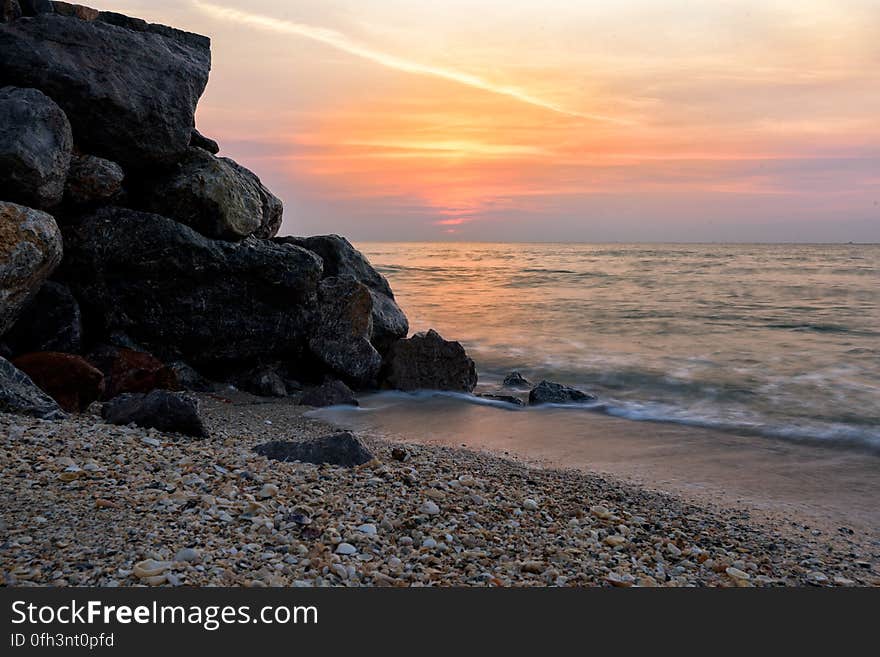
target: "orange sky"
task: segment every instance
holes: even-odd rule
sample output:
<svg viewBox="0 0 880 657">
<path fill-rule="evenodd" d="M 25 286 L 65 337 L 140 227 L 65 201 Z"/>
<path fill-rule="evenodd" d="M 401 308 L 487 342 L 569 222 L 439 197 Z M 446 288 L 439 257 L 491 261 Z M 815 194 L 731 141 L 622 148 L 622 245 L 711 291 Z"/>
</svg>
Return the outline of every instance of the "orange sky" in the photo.
<svg viewBox="0 0 880 657">
<path fill-rule="evenodd" d="M 876 0 L 745 0 L 731 1 L 633 0 L 629 2 L 450 0 L 433 6 L 402 0 L 332 0 L 319 2 L 203 0 L 92 2 L 92 4 L 203 33 L 213 38 L 214 69 L 197 117 L 200 129 L 219 140 L 224 152 L 255 170 L 286 203 L 284 233 L 341 232 L 358 239 L 431 239 L 627 241 L 662 240 L 880 241 L 880 3 Z"/>
</svg>

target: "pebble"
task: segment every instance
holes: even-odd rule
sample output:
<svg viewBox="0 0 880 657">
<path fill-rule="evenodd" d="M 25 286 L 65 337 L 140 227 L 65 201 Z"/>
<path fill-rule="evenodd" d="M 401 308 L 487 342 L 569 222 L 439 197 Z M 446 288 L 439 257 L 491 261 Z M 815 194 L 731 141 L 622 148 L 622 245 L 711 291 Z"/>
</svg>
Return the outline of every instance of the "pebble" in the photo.
<svg viewBox="0 0 880 657">
<path fill-rule="evenodd" d="M 266 499 L 274 497 L 279 494 L 279 489 L 277 485 L 268 483 L 263 485 L 257 495 L 258 499 Z"/>
<path fill-rule="evenodd" d="M 433 549 L 437 547 L 437 543 L 435 539 L 431 538 L 425 538 L 422 543 L 422 547 L 428 549 Z"/>
<path fill-rule="evenodd" d="M 371 536 L 377 535 L 377 529 L 375 524 L 370 523 L 366 523 L 361 525 L 357 527 L 357 531 L 364 534 Z"/>
<path fill-rule="evenodd" d="M 345 555 L 352 555 L 358 552 L 356 547 L 346 542 L 342 542 L 337 545 L 335 552 L 336 554 Z"/>
<path fill-rule="evenodd" d="M 539 508 L 538 504 L 535 500 L 530 498 L 526 498 L 523 502 L 523 508 L 528 511 L 535 511 Z"/>
<path fill-rule="evenodd" d="M 183 548 L 177 552 L 174 558 L 174 561 L 181 562 L 194 562 L 199 560 L 200 556 L 199 552 L 193 548 Z"/>
<path fill-rule="evenodd" d="M 132 572 L 134 576 L 140 579 L 146 579 L 152 577 L 158 576 L 171 567 L 172 563 L 165 561 L 160 561 L 150 558 L 135 564 Z"/>
<path fill-rule="evenodd" d="M 440 513 L 440 509 L 436 503 L 430 500 L 426 500 L 419 508 L 419 512 L 423 514 L 430 515 L 436 515 Z"/>
<path fill-rule="evenodd" d="M 725 569 L 726 574 L 735 580 L 747 581 L 751 578 L 749 574 L 735 567 L 731 566 Z"/>
</svg>

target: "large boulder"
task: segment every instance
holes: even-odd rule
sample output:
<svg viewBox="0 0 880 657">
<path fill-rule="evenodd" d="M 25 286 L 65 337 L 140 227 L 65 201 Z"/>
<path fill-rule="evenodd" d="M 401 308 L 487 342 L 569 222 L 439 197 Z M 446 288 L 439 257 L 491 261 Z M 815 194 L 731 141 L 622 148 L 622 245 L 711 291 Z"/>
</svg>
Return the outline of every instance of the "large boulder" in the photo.
<svg viewBox="0 0 880 657">
<path fill-rule="evenodd" d="M 0 337 L 15 323 L 21 310 L 31 295 L 35 294 L 45 280 L 50 275 L 61 260 L 63 251 L 61 234 L 55 221 L 51 216 L 43 212 L 11 203 L 0 201 Z"/>
<path fill-rule="evenodd" d="M 334 373 L 359 387 L 375 385 L 382 363 L 382 358 L 370 342 L 372 326 L 372 298 L 367 287 L 353 279 L 331 277 L 321 281 L 318 290 L 318 308 L 309 340 L 309 346 L 313 354 Z"/>
<path fill-rule="evenodd" d="M 103 399 L 111 399 L 123 393 L 146 393 L 156 389 L 176 390 L 180 387 L 175 372 L 151 354 L 119 347 L 105 345 L 94 350 L 88 356 L 88 361 L 102 372 L 106 382 Z"/>
<path fill-rule="evenodd" d="M 99 399 L 104 390 L 104 378 L 102 373 L 80 356 L 55 352 L 38 352 L 21 356 L 13 360 L 13 365 L 26 374 L 42 390 L 52 397 L 66 412 L 77 412 L 84 410 L 93 402 Z"/>
<path fill-rule="evenodd" d="M 169 217 L 190 226 L 206 236 L 220 239 L 237 240 L 252 235 L 265 238 L 274 236 L 281 224 L 282 203 L 264 187 L 256 175 L 229 158 L 219 158 L 200 148 L 191 148 L 184 159 L 173 170 L 142 188 L 140 205 L 146 210 Z"/>
<path fill-rule="evenodd" d="M 79 305 L 67 286 L 53 281 L 46 281 L 35 295 L 30 299 L 23 308 L 17 321 L 4 337 L 4 341 L 14 355 L 32 352 L 54 352 L 79 353 L 82 348 L 82 325 Z"/>
<path fill-rule="evenodd" d="M 82 155 L 73 157 L 65 187 L 65 201 L 75 205 L 85 205 L 95 203 L 108 203 L 114 199 L 121 193 L 124 176 L 124 172 L 121 166 L 109 160 L 89 155 Z"/>
<path fill-rule="evenodd" d="M 300 246 L 318 254 L 323 262 L 323 273 L 324 277 L 351 278 L 366 286 L 372 297 L 372 323 L 371 342 L 378 351 L 384 354 L 395 340 L 406 337 L 409 329 L 407 318 L 396 302 L 392 291 L 385 277 L 376 270 L 362 253 L 343 237 L 331 234 L 322 236 L 277 238 L 276 241 Z"/>
<path fill-rule="evenodd" d="M 61 201 L 70 164 L 73 142 L 70 123 L 61 108 L 47 96 L 37 89 L 6 86 L 0 89 L 0 198 L 39 208 L 50 208 Z M 7 56 L 0 44 L 0 70 Z"/>
<path fill-rule="evenodd" d="M 269 459 L 284 462 L 292 462 L 297 461 L 305 463 L 326 464 L 348 467 L 354 467 L 372 461 L 374 457 L 367 447 L 352 433 L 347 431 L 318 438 L 300 441 L 274 441 L 258 445 L 254 448 L 255 452 Z"/>
<path fill-rule="evenodd" d="M 102 408 L 102 416 L 108 423 L 120 425 L 134 424 L 138 426 L 199 437 L 208 437 L 209 435 L 199 412 L 199 404 L 197 399 L 185 393 L 156 390 L 147 394 L 137 393 L 123 394 L 105 403 Z"/>
<path fill-rule="evenodd" d="M 70 119 L 76 144 L 84 151 L 118 162 L 128 169 L 138 170 L 153 165 L 170 165 L 187 152 L 194 123 L 194 110 L 207 82 L 210 68 L 210 42 L 208 38 L 108 12 L 65 10 L 61 13 L 41 13 L 0 25 L 0 84 L 38 88 L 57 102 Z"/>
<path fill-rule="evenodd" d="M 468 357 L 460 342 L 444 340 L 434 329 L 425 332 L 417 333 L 410 338 L 397 341 L 389 348 L 383 373 L 383 387 L 407 391 L 423 389 L 471 392 L 475 388 L 478 378 L 474 361 Z"/>
<path fill-rule="evenodd" d="M 302 248 L 251 238 L 236 243 L 208 239 L 187 226 L 164 217 L 117 208 L 104 208 L 76 225 L 65 227 L 66 256 L 58 276 L 69 284 L 80 301 L 84 318 L 99 333 L 125 336 L 166 362 L 182 360 L 202 370 L 205 366 L 234 362 L 247 365 L 259 361 L 294 359 L 302 355 L 311 325 L 321 268 L 320 258 Z"/>
<path fill-rule="evenodd" d="M 56 401 L 44 392 L 23 372 L 18 369 L 4 358 L 0 357 L 0 412 L 23 414 L 49 420 L 63 419 L 65 414 Z"/>
<path fill-rule="evenodd" d="M 529 392 L 529 405 L 554 404 L 563 404 L 580 403 L 594 401 L 596 397 L 592 395 L 571 387 L 556 383 L 543 380 Z"/>
</svg>

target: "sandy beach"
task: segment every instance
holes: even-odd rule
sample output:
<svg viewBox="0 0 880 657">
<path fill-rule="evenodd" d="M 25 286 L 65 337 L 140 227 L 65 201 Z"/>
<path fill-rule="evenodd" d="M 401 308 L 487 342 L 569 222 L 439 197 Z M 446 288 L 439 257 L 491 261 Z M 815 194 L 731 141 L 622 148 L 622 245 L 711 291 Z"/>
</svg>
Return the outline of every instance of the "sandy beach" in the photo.
<svg viewBox="0 0 880 657">
<path fill-rule="evenodd" d="M 336 430 L 288 401 L 269 401 L 240 393 L 201 396 L 201 406 L 212 437 L 200 440 L 133 427 L 106 425 L 93 413 L 54 423 L 1 413 L 3 498 L 1 570 L 6 584 L 66 586 L 205 585 L 270 586 L 428 586 L 432 585 L 503 586 L 669 586 L 878 585 L 877 550 L 854 530 L 831 532 L 781 507 L 773 512 L 789 521 L 770 524 L 761 509 L 749 512 L 750 504 L 722 504 L 690 494 L 666 494 L 616 476 L 552 467 L 552 454 L 541 464 L 509 458 L 457 446 L 407 443 L 403 462 L 391 455 L 398 442 L 363 436 L 376 460 L 355 469 L 271 461 L 253 452 L 253 446 L 268 440 L 309 438 Z M 663 426 L 629 423 L 642 440 L 661 441 Z M 594 417 L 597 436 L 612 425 Z M 612 470 L 610 457 L 595 468 Z M 626 461 L 623 450 L 613 457 Z"/>
</svg>

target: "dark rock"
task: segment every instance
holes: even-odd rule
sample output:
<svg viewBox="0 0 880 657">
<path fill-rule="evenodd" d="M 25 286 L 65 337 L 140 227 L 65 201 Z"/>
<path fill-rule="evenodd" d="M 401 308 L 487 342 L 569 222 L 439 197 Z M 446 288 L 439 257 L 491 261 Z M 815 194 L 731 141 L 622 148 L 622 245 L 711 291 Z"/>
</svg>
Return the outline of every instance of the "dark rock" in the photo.
<svg viewBox="0 0 880 657">
<path fill-rule="evenodd" d="M 220 387 L 220 385 L 211 381 L 186 363 L 182 361 L 176 361 L 168 364 L 174 373 L 180 387 L 184 390 L 202 392 L 216 392 Z"/>
<path fill-rule="evenodd" d="M 53 13 L 53 3 L 49 0 L 17 0 L 21 8 L 23 16 L 34 16 L 41 13 Z"/>
<path fill-rule="evenodd" d="M 86 155 L 82 156 L 73 156 L 65 188 L 65 201 L 77 205 L 83 205 L 99 202 L 108 203 L 119 196 L 122 189 L 122 184 L 124 177 L 123 169 L 117 163 L 95 156 Z"/>
<path fill-rule="evenodd" d="M 22 10 L 17 0 L 0 0 L 0 22 L 10 22 L 15 20 L 22 16 Z"/>
<path fill-rule="evenodd" d="M 531 383 L 517 371 L 513 371 L 504 378 L 503 385 L 507 387 L 520 388 L 526 388 L 531 386 Z"/>
<path fill-rule="evenodd" d="M 267 365 L 256 367 L 237 376 L 234 381 L 236 387 L 252 394 L 263 397 L 287 397 L 288 391 L 285 382 L 275 367 Z"/>
<path fill-rule="evenodd" d="M 49 208 L 56 205 L 61 201 L 70 163 L 73 143 L 70 123 L 61 108 L 43 93 L 35 89 L 8 86 L 0 88 L 0 198 L 39 208 Z M 4 52 L 0 64 L 0 70 L 7 56 Z M 0 39 L 0 53 L 4 49 Z"/>
<path fill-rule="evenodd" d="M 351 433 L 347 431 L 323 437 L 302 441 L 275 441 L 255 446 L 254 451 L 259 454 L 273 460 L 285 462 L 297 461 L 318 464 L 326 464 L 350 467 L 361 465 L 374 459 L 373 455 L 361 441 Z"/>
<path fill-rule="evenodd" d="M 405 448 L 399 447 L 393 447 L 391 450 L 391 455 L 392 459 L 402 462 L 408 458 L 408 453 Z"/>
<path fill-rule="evenodd" d="M 54 399 L 41 390 L 26 374 L 18 369 L 4 358 L 0 358 L 0 411 L 31 416 L 49 420 L 63 419 L 66 415 Z"/>
<path fill-rule="evenodd" d="M 353 278 L 367 287 L 373 299 L 371 343 L 382 355 L 395 340 L 406 337 L 409 329 L 407 318 L 394 300 L 394 296 L 387 281 L 349 241 L 337 235 L 305 237 L 283 237 L 276 240 L 280 242 L 294 244 L 318 254 L 323 262 L 323 277 Z"/>
<path fill-rule="evenodd" d="M 341 381 L 337 380 L 329 380 L 318 386 L 312 387 L 305 390 L 300 401 L 301 404 L 316 407 L 325 407 L 339 405 L 345 405 L 358 406 L 359 404 L 351 389 Z"/>
<path fill-rule="evenodd" d="M 350 278 L 326 278 L 320 282 L 318 290 L 318 310 L 309 340 L 311 351 L 320 361 L 338 375 L 358 386 L 367 387 L 375 384 L 382 362 L 381 357 L 370 342 L 372 323 L 372 298 L 366 286 Z"/>
<path fill-rule="evenodd" d="M 105 403 L 102 409 L 102 416 L 108 423 L 122 425 L 133 423 L 138 426 L 199 437 L 208 437 L 208 432 L 199 413 L 198 400 L 185 393 L 162 390 L 155 390 L 147 394 L 137 393 L 123 394 Z"/>
<path fill-rule="evenodd" d="M 210 39 L 106 12 L 99 12 L 94 21 L 88 16 L 73 17 L 50 13 L 40 13 L 29 19 L 0 24 L 0 83 L 39 89 L 57 102 L 71 121 L 75 143 L 85 151 L 118 162 L 128 169 L 139 170 L 154 165 L 170 165 L 186 153 L 190 142 L 196 104 L 206 85 L 210 68 Z"/>
<path fill-rule="evenodd" d="M 518 406 L 524 406 L 524 402 L 520 398 L 510 395 L 487 393 L 478 394 L 478 397 L 485 399 L 502 402 Z"/>
<path fill-rule="evenodd" d="M 88 355 L 88 360 L 103 373 L 106 381 L 105 399 L 112 399 L 123 393 L 146 393 L 156 389 L 173 390 L 180 389 L 175 372 L 151 354 L 113 346 L 103 346 L 96 349 Z"/>
<path fill-rule="evenodd" d="M 36 352 L 17 357 L 11 363 L 28 376 L 36 385 L 54 399 L 66 412 L 77 412 L 84 410 L 93 402 L 99 399 L 104 390 L 104 375 L 80 356 L 55 352 Z"/>
<path fill-rule="evenodd" d="M 193 128 L 191 133 L 190 146 L 204 150 L 213 155 L 215 155 L 219 152 L 220 148 L 216 141 L 201 134 L 197 129 Z"/>
<path fill-rule="evenodd" d="M 232 240 L 238 240 L 254 234 L 258 237 L 272 237 L 280 227 L 282 212 L 281 202 L 264 187 L 257 176 L 228 158 L 219 158 L 200 148 L 191 148 L 177 167 L 144 188 L 139 193 L 141 208 L 172 218 L 193 228 L 208 237 Z"/>
<path fill-rule="evenodd" d="M 52 5 L 54 13 L 64 16 L 76 18 L 81 20 L 90 21 L 98 20 L 101 11 L 81 5 L 65 2 L 58 0 L 53 0 Z"/>
<path fill-rule="evenodd" d="M 301 248 L 251 238 L 235 243 L 207 239 L 190 228 L 166 218 L 118 208 L 106 208 L 65 229 L 65 261 L 58 275 L 70 284 L 82 307 L 84 320 L 91 317 L 97 331 L 123 334 L 166 362 L 180 359 L 210 373 L 212 364 L 294 360 L 302 356 L 311 324 L 321 266 L 319 257 Z"/>
<path fill-rule="evenodd" d="M 11 203 L 0 201 L 0 337 L 16 322 L 21 310 L 31 296 L 36 293 L 61 260 L 62 256 L 62 237 L 55 220 L 49 215 L 43 212 Z"/>
<path fill-rule="evenodd" d="M 583 392 L 574 388 L 543 380 L 529 392 L 529 405 L 552 404 L 560 404 L 586 402 L 596 400 L 595 396 Z"/>
<path fill-rule="evenodd" d="M 4 336 L 4 340 L 14 355 L 45 351 L 71 353 L 80 353 L 82 346 L 82 328 L 79 304 L 65 285 L 52 281 L 47 281 L 40 288 L 36 295 L 29 300 L 23 308 L 16 323 Z"/>
<path fill-rule="evenodd" d="M 421 389 L 444 390 L 471 392 L 477 384 L 477 374 L 475 364 L 467 355 L 462 345 L 458 342 L 444 340 L 437 332 L 432 329 L 407 338 L 396 341 L 388 351 L 383 377 L 383 387 L 408 391 Z"/>
</svg>

